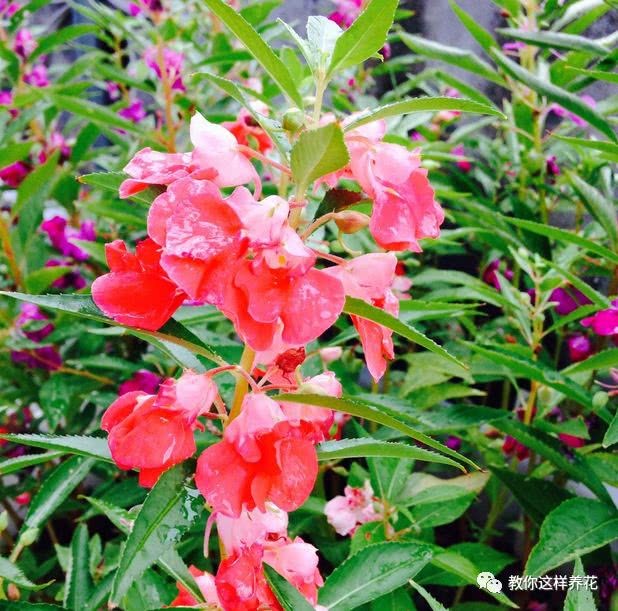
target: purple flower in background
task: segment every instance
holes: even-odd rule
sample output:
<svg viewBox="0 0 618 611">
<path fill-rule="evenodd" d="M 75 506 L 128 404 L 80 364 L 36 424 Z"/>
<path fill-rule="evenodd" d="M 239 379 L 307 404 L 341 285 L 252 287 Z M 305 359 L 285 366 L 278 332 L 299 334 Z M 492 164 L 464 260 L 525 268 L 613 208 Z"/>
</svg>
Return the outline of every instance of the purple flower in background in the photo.
<svg viewBox="0 0 618 611">
<path fill-rule="evenodd" d="M 457 167 L 466 173 L 470 172 L 472 165 L 470 161 L 465 158 L 465 153 L 464 148 L 462 144 L 457 144 L 450 152 L 460 158 L 456 162 Z"/>
<path fill-rule="evenodd" d="M 61 163 L 69 159 L 71 154 L 71 149 L 61 133 L 54 130 L 46 142 L 45 147 L 39 154 L 38 159 L 40 163 L 45 163 L 48 157 L 56 151 L 60 151 L 59 162 Z"/>
<path fill-rule="evenodd" d="M 392 51 L 391 47 L 389 43 L 385 43 L 383 47 L 381 48 L 380 53 L 382 54 L 383 58 L 384 61 L 389 60 L 392 55 Z"/>
<path fill-rule="evenodd" d="M 162 50 L 162 63 L 167 79 L 171 84 L 172 90 L 185 91 L 185 87 L 182 80 L 182 71 L 184 60 L 183 54 L 167 47 Z M 152 69 L 159 78 L 163 77 L 160 63 L 159 48 L 155 47 L 151 47 L 145 51 L 144 60 L 147 66 Z"/>
<path fill-rule="evenodd" d="M 78 270 L 71 270 L 52 282 L 51 286 L 60 290 L 64 290 L 71 288 L 78 290 L 84 288 L 87 284 L 86 280 Z M 45 263 L 45 267 L 67 266 L 72 263 L 69 261 L 64 261 L 56 259 L 50 259 Z"/>
<path fill-rule="evenodd" d="M 500 290 L 500 285 L 497 273 L 499 271 L 506 280 L 512 280 L 514 275 L 512 270 L 502 264 L 501 259 L 493 259 L 483 271 L 482 278 L 484 282 L 493 286 L 496 290 Z"/>
<path fill-rule="evenodd" d="M 26 303 L 21 306 L 20 313 L 15 322 L 16 330 L 30 341 L 40 343 L 55 329 L 51 322 L 44 324 L 49 318 L 34 304 Z M 31 350 L 17 350 L 11 351 L 11 358 L 14 363 L 23 364 L 31 368 L 39 368 L 49 370 L 56 370 L 61 366 L 62 360 L 56 348 L 52 346 L 44 346 Z"/>
<path fill-rule="evenodd" d="M 561 172 L 560 168 L 556 160 L 556 156 L 548 156 L 546 159 L 546 171 L 548 175 L 555 176 L 559 175 Z"/>
<path fill-rule="evenodd" d="M 120 110 L 118 113 L 121 117 L 130 121 L 134 123 L 139 123 L 145 118 L 147 113 L 141 100 L 137 100 L 131 104 L 127 107 Z"/>
<path fill-rule="evenodd" d="M 153 12 L 159 12 L 163 11 L 163 6 L 161 0 L 138 0 L 129 4 L 129 14 L 134 17 L 138 16 L 141 13 L 145 10 Z"/>
<path fill-rule="evenodd" d="M 580 333 L 569 336 L 567 340 L 567 345 L 570 361 L 574 363 L 587 359 L 593 352 L 593 348 L 592 343 L 589 337 Z"/>
<path fill-rule="evenodd" d="M 112 81 L 108 81 L 106 84 L 106 90 L 110 100 L 114 101 L 119 99 L 121 95 L 120 88 L 118 84 Z"/>
<path fill-rule="evenodd" d="M 591 328 L 596 335 L 606 336 L 610 336 L 618 334 L 618 300 L 613 300 L 610 308 L 596 312 L 593 316 L 585 318 L 580 322 L 583 326 Z"/>
<path fill-rule="evenodd" d="M 34 65 L 30 71 L 24 75 L 24 80 L 26 83 L 38 88 L 48 87 L 50 84 L 47 73 L 47 68 L 42 64 Z"/>
<path fill-rule="evenodd" d="M 526 47 L 526 45 L 524 42 L 516 41 L 510 41 L 502 45 L 502 49 L 505 53 L 510 54 L 519 54 L 519 51 Z"/>
<path fill-rule="evenodd" d="M 24 60 L 26 60 L 38 46 L 38 44 L 28 29 L 22 28 L 16 33 L 13 46 L 13 49 L 16 54 Z"/>
<path fill-rule="evenodd" d="M 558 104 L 554 103 L 548 108 L 548 112 L 552 112 L 559 117 L 569 119 L 578 126 L 583 127 L 587 125 L 587 122 L 583 119 L 575 114 L 567 110 Z M 593 109 L 596 107 L 596 101 L 589 95 L 586 94 L 581 96 L 580 100 Z"/>
<path fill-rule="evenodd" d="M 450 449 L 451 449 L 455 451 L 459 451 L 461 447 L 462 443 L 461 438 L 454 436 L 450 436 L 445 440 L 445 445 Z"/>
<path fill-rule="evenodd" d="M 71 240 L 76 239 L 91 241 L 96 239 L 95 227 L 93 221 L 86 221 L 82 222 L 79 229 L 74 228 L 67 225 L 67 220 L 60 216 L 55 216 L 41 223 L 41 229 L 47 233 L 53 247 L 57 249 L 61 254 L 71 257 L 77 261 L 84 261 L 88 259 L 88 253 L 80 249 L 77 245 L 73 244 Z"/>
<path fill-rule="evenodd" d="M 0 90 L 0 106 L 4 106 L 8 107 L 8 110 L 11 116 L 14 118 L 18 116 L 19 112 L 16 108 L 12 108 L 13 100 L 13 95 L 12 91 L 8 90 Z"/>
<path fill-rule="evenodd" d="M 62 364 L 62 359 L 55 346 L 44 346 L 40 348 L 36 348 L 30 351 L 11 351 L 11 357 L 12 361 L 17 364 L 22 364 L 30 368 L 37 368 L 52 371 L 59 369 Z"/>
<path fill-rule="evenodd" d="M 567 315 L 574 311 L 580 307 L 592 303 L 589 298 L 584 295 L 581 291 L 572 286 L 560 287 L 553 290 L 550 296 L 550 300 L 557 303 L 555 307 L 557 314 L 562 316 Z"/>
<path fill-rule="evenodd" d="M 13 16 L 21 7 L 21 5 L 15 2 L 11 2 L 8 0 L 0 0 L 0 17 L 5 17 L 9 18 Z"/>
<path fill-rule="evenodd" d="M 362 11 L 362 0 L 334 0 L 334 4 L 336 5 L 336 10 L 329 15 L 328 18 L 336 23 L 343 29 L 349 28 Z"/>
<path fill-rule="evenodd" d="M 143 391 L 149 394 L 155 394 L 163 378 L 148 370 L 142 369 L 133 374 L 133 376 L 119 385 L 118 392 L 118 396 L 134 391 Z"/>
<path fill-rule="evenodd" d="M 53 331 L 54 327 L 51 321 L 42 326 L 38 325 L 36 329 L 32 330 L 28 330 L 28 326 L 33 327 L 32 323 L 40 323 L 40 321 L 49 321 L 49 318 L 43 314 L 37 305 L 30 303 L 21 304 L 20 313 L 15 322 L 16 326 L 22 334 L 32 341 L 36 342 L 40 342 L 48 336 Z"/>
<path fill-rule="evenodd" d="M 19 161 L 0 169 L 0 179 L 7 185 L 13 188 L 17 188 L 29 173 L 31 172 L 32 168 L 23 162 Z"/>
</svg>

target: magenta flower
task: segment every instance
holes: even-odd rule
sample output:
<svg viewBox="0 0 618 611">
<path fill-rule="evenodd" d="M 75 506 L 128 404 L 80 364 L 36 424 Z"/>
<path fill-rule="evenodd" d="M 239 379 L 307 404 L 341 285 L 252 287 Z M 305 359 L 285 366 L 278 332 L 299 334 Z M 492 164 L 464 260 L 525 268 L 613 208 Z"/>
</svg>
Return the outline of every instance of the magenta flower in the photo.
<svg viewBox="0 0 618 611">
<path fill-rule="evenodd" d="M 78 290 L 84 288 L 87 284 L 86 280 L 77 269 L 68 272 L 52 282 L 51 286 L 60 290 L 65 290 L 71 288 Z M 71 261 L 65 261 L 57 259 L 50 259 L 45 263 L 45 267 L 67 266 L 71 264 Z"/>
<path fill-rule="evenodd" d="M 167 79 L 171 84 L 171 89 L 185 92 L 185 87 L 182 80 L 182 71 L 184 60 L 183 54 L 167 47 L 162 50 L 162 63 Z M 158 47 L 151 47 L 144 53 L 144 60 L 146 64 L 159 78 L 163 78 L 160 62 L 159 51 Z"/>
<path fill-rule="evenodd" d="M 11 2 L 8 0 L 0 0 L 0 17 L 4 17 L 9 18 L 13 16 L 21 7 L 21 5 L 15 2 Z"/>
<path fill-rule="evenodd" d="M 459 451 L 461 447 L 462 443 L 462 439 L 456 436 L 450 436 L 445 440 L 445 445 L 449 448 L 455 451 Z"/>
<path fill-rule="evenodd" d="M 587 125 L 587 122 L 583 119 L 575 114 L 567 110 L 558 104 L 554 103 L 548 108 L 548 112 L 552 112 L 561 118 L 567 118 L 578 126 L 583 127 Z M 592 108 L 596 108 L 596 101 L 589 95 L 586 94 L 581 96 L 581 101 Z"/>
<path fill-rule="evenodd" d="M 119 385 L 118 394 L 120 396 L 133 391 L 142 391 L 148 394 L 156 394 L 158 388 L 163 379 L 156 374 L 148 370 L 142 369 L 133 374 L 133 376 Z"/>
<path fill-rule="evenodd" d="M 15 325 L 22 334 L 33 342 L 40 342 L 48 336 L 54 329 L 53 323 L 49 322 L 41 327 L 41 321 L 49 321 L 49 318 L 43 314 L 37 305 L 30 303 L 23 303 L 20 309 L 20 313 L 15 322 Z"/>
<path fill-rule="evenodd" d="M 16 108 L 12 108 L 13 100 L 13 94 L 11 90 L 0 90 L 0 106 L 4 106 L 8 107 L 8 111 L 10 115 L 14 118 L 18 116 L 19 112 Z"/>
<path fill-rule="evenodd" d="M 38 44 L 28 29 L 22 28 L 16 33 L 13 46 L 13 49 L 16 54 L 24 60 L 26 60 L 38 46 Z"/>
<path fill-rule="evenodd" d="M 457 167 L 465 173 L 471 172 L 472 167 L 471 162 L 465 158 L 465 153 L 464 148 L 462 144 L 458 144 L 450 152 L 460 158 L 456 162 Z"/>
<path fill-rule="evenodd" d="M 13 188 L 17 188 L 29 173 L 31 172 L 32 168 L 24 162 L 19 161 L 0 169 L 0 179 L 7 185 Z"/>
<path fill-rule="evenodd" d="M 336 23 L 343 29 L 348 29 L 360 14 L 362 9 L 362 0 L 334 0 L 334 4 L 336 5 L 336 10 L 329 15 L 328 18 Z"/>
<path fill-rule="evenodd" d="M 553 290 L 550 296 L 550 300 L 557 303 L 555 305 L 556 313 L 562 316 L 567 315 L 574 311 L 579 307 L 590 304 L 592 302 L 583 293 L 574 287 L 570 285 L 566 287 L 560 287 Z"/>
<path fill-rule="evenodd" d="M 55 346 L 44 346 L 30 351 L 11 351 L 11 358 L 14 363 L 18 364 L 22 364 L 29 368 L 35 368 L 44 369 L 48 371 L 54 371 L 60 368 L 62 364 L 62 359 Z"/>
<path fill-rule="evenodd" d="M 56 151 L 60 151 L 59 162 L 61 163 L 68 160 L 71 154 L 71 149 L 61 133 L 56 131 L 52 131 L 51 135 L 45 144 L 45 148 L 39 153 L 38 159 L 41 164 L 45 162 L 51 154 L 52 154 Z"/>
<path fill-rule="evenodd" d="M 497 273 L 500 272 L 504 278 L 510 281 L 514 276 L 513 271 L 506 266 L 506 264 L 503 265 L 501 259 L 493 259 L 487 266 L 483 272 L 482 277 L 484 282 L 493 286 L 496 290 L 500 290 L 500 284 Z"/>
<path fill-rule="evenodd" d="M 145 10 L 152 12 L 163 12 L 163 6 L 160 0 L 136 0 L 136 2 L 131 2 L 129 5 L 129 14 L 134 17 L 138 16 L 141 13 Z"/>
<path fill-rule="evenodd" d="M 111 80 L 106 83 L 106 90 L 110 100 L 114 101 L 119 99 L 121 94 L 119 85 Z"/>
<path fill-rule="evenodd" d="M 618 334 L 618 300 L 613 300 L 610 308 L 600 311 L 589 317 L 585 318 L 580 322 L 583 326 L 591 328 L 596 335 L 607 336 Z"/>
<path fill-rule="evenodd" d="M 24 80 L 26 83 L 38 88 L 48 87 L 50 84 L 47 73 L 47 68 L 42 64 L 38 64 L 33 66 L 31 70 L 24 75 Z"/>
<path fill-rule="evenodd" d="M 51 322 L 46 323 L 49 319 L 35 304 L 26 303 L 21 306 L 20 313 L 15 322 L 17 333 L 33 342 L 40 343 L 55 329 Z M 43 346 L 32 350 L 17 350 L 11 351 L 11 358 L 14 363 L 21 364 L 31 368 L 39 368 L 51 371 L 59 368 L 62 360 L 56 348 L 52 346 Z"/>
<path fill-rule="evenodd" d="M 570 361 L 574 363 L 587 359 L 593 352 L 593 348 L 592 343 L 588 336 L 578 333 L 570 336 L 567 340 L 567 345 Z"/>
<path fill-rule="evenodd" d="M 134 123 L 139 123 L 145 118 L 147 114 L 142 101 L 138 99 L 127 107 L 122 109 L 118 112 L 119 116 L 130 121 Z"/>
<path fill-rule="evenodd" d="M 55 216 L 41 223 L 41 229 L 47 233 L 53 247 L 57 249 L 61 254 L 71 257 L 77 261 L 84 261 L 88 259 L 89 254 L 80 249 L 77 245 L 73 244 L 71 240 L 76 239 L 91 241 L 96 239 L 95 227 L 93 221 L 83 221 L 79 229 L 67 226 L 67 220 L 60 216 Z"/>
<path fill-rule="evenodd" d="M 548 175 L 555 176 L 559 175 L 561 172 L 560 168 L 556 160 L 556 156 L 548 156 L 546 159 L 546 171 Z"/>
<path fill-rule="evenodd" d="M 526 47 L 526 45 L 524 42 L 516 41 L 510 41 L 502 45 L 502 49 L 505 53 L 510 54 L 519 54 L 520 50 Z"/>
</svg>

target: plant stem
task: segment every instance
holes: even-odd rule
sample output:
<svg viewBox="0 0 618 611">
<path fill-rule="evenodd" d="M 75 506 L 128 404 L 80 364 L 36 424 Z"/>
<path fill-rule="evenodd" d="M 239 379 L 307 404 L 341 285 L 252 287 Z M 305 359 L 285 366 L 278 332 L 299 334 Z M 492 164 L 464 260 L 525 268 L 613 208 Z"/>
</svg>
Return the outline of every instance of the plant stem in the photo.
<svg viewBox="0 0 618 611">
<path fill-rule="evenodd" d="M 245 376 L 239 374 L 237 380 L 231 409 L 227 425 L 234 420 L 240 413 L 243 400 L 247 393 L 249 384 Z M 240 360 L 239 367 L 241 368 L 250 375 L 255 355 L 255 351 L 246 344 Z"/>
<path fill-rule="evenodd" d="M 14 251 L 11 244 L 9 228 L 6 219 L 2 216 L 0 216 L 0 241 L 15 284 L 16 288 L 21 288 L 23 283 L 22 274 L 16 259 Z"/>
</svg>

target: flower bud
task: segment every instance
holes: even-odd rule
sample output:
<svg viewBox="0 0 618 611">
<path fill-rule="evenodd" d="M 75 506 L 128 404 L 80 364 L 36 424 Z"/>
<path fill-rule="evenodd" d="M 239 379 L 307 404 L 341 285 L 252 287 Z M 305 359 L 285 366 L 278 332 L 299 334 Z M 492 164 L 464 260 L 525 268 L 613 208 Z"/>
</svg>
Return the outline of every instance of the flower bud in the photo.
<svg viewBox="0 0 618 611">
<path fill-rule="evenodd" d="M 343 351 L 341 347 L 335 346 L 337 347 L 330 347 L 324 348 L 319 350 L 319 354 L 323 362 L 327 365 L 341 358 Z"/>
<path fill-rule="evenodd" d="M 39 529 L 35 528 L 30 528 L 25 531 L 20 537 L 18 543 L 25 547 L 32 545 L 38 539 L 39 533 Z"/>
<path fill-rule="evenodd" d="M 0 533 L 4 531 L 8 526 L 8 513 L 4 510 L 0 515 Z"/>
<path fill-rule="evenodd" d="M 341 212 L 336 213 L 334 219 L 337 226 L 342 233 L 347 234 L 353 234 L 368 226 L 371 217 L 363 213 L 355 211 L 346 210 Z"/>
<path fill-rule="evenodd" d="M 600 409 L 606 406 L 609 398 L 608 393 L 603 391 L 600 391 L 594 394 L 592 402 L 595 409 Z"/>
<path fill-rule="evenodd" d="M 282 126 L 284 130 L 294 133 L 300 130 L 304 126 L 305 120 L 305 113 L 301 110 L 295 107 L 289 109 L 284 113 L 282 121 Z"/>
<path fill-rule="evenodd" d="M 10 583 L 7 588 L 7 595 L 8 599 L 12 601 L 16 601 L 20 600 L 21 596 L 21 594 L 18 588 L 15 584 L 11 583 Z"/>
</svg>

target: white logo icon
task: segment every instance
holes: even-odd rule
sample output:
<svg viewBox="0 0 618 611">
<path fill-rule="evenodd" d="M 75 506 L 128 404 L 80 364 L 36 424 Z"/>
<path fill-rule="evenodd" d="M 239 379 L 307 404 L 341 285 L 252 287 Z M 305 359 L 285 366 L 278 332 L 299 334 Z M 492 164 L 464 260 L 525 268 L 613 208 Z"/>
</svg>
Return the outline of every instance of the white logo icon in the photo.
<svg viewBox="0 0 618 611">
<path fill-rule="evenodd" d="M 490 592 L 495 594 L 500 592 L 502 589 L 502 583 L 490 572 L 480 572 L 477 577 L 477 584 L 481 589 L 485 589 Z"/>
</svg>

